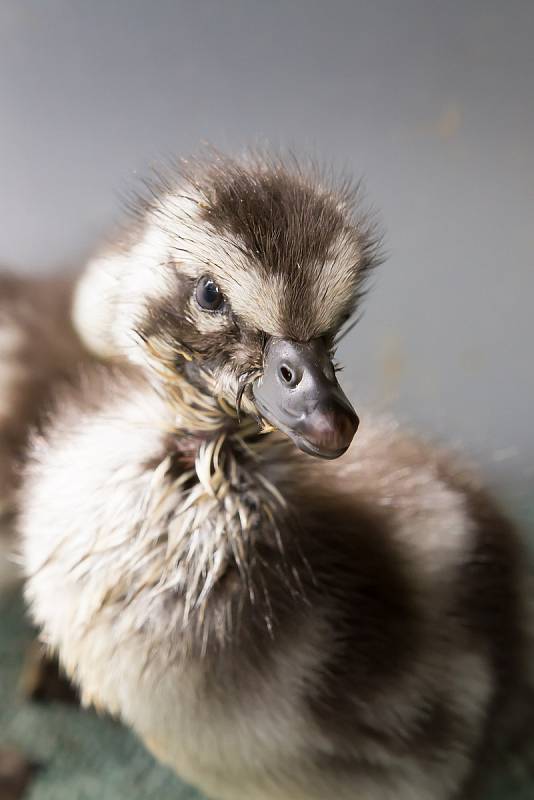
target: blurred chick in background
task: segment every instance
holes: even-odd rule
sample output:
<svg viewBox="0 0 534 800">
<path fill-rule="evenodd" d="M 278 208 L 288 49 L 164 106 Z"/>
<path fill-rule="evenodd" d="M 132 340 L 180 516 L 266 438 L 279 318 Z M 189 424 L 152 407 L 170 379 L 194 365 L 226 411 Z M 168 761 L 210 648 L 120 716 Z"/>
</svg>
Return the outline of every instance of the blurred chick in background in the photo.
<svg viewBox="0 0 534 800">
<path fill-rule="evenodd" d="M 81 364 L 90 359 L 71 323 L 73 279 L 52 277 L 37 279 L 17 277 L 0 273 L 0 587 L 12 584 L 18 577 L 13 559 L 16 497 L 24 453 L 30 429 L 39 425 L 51 399 L 53 390 L 77 375 Z"/>
</svg>

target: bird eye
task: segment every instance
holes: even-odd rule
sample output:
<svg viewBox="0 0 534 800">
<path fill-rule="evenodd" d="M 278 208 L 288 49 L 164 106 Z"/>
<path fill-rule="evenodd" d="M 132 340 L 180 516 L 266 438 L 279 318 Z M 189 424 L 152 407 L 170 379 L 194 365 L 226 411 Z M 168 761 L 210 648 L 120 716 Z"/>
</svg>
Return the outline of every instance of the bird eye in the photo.
<svg viewBox="0 0 534 800">
<path fill-rule="evenodd" d="M 195 292 L 196 301 L 202 309 L 212 311 L 220 310 L 223 304 L 224 299 L 222 293 L 216 283 L 210 277 L 202 277 L 197 284 Z"/>
</svg>

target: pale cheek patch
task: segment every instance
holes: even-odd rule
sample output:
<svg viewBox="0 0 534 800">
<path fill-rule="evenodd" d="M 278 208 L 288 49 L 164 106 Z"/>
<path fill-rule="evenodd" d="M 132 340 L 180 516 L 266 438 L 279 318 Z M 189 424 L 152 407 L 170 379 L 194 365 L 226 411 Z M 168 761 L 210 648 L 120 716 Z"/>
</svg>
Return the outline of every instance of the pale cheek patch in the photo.
<svg viewBox="0 0 534 800">
<path fill-rule="evenodd" d="M 15 356 L 25 343 L 26 339 L 21 328 L 9 319 L 3 320 L 0 317 L 0 352 L 2 360 L 8 357 Z"/>
</svg>

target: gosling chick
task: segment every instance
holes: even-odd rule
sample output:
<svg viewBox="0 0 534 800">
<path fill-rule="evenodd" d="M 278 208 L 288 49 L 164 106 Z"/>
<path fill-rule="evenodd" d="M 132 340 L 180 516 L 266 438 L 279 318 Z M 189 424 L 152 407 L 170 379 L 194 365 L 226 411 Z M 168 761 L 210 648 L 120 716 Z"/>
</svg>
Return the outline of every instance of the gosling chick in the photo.
<svg viewBox="0 0 534 800">
<path fill-rule="evenodd" d="M 89 360 L 89 354 L 82 344 L 71 322 L 71 309 L 74 278 L 51 276 L 41 278 L 19 277 L 5 272 L 0 274 L 0 589 L 21 579 L 13 560 L 15 519 L 17 506 L 16 494 L 19 483 L 21 466 L 30 430 L 39 424 L 55 386 L 71 379 L 82 362 Z"/>
<path fill-rule="evenodd" d="M 474 477 L 451 458 L 401 432 L 394 423 L 366 419 L 350 453 L 345 453 L 357 428 L 357 416 L 338 383 L 332 358 L 340 332 L 357 309 L 378 252 L 372 230 L 358 212 L 353 192 L 295 164 L 260 158 L 240 161 L 216 158 L 184 167 L 178 176 L 160 180 L 149 198 L 138 204 L 136 222 L 123 243 L 93 260 L 79 285 L 74 315 L 85 344 L 119 364 L 90 373 L 79 392 L 63 391 L 47 430 L 35 439 L 24 483 L 21 528 L 28 603 L 44 637 L 80 688 L 84 702 L 115 714 L 135 730 L 155 755 L 211 797 L 225 800 L 444 800 L 471 797 L 494 729 L 527 681 L 526 580 L 521 543 Z"/>
</svg>

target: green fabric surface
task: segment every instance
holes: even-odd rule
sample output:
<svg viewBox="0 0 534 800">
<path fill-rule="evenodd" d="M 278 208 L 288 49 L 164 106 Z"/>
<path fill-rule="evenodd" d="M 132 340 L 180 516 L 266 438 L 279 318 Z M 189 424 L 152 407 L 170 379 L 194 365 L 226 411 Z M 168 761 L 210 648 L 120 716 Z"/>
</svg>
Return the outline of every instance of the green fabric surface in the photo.
<svg viewBox="0 0 534 800">
<path fill-rule="evenodd" d="M 42 704 L 25 701 L 17 690 L 25 650 L 32 639 L 32 631 L 24 615 L 23 604 L 18 593 L 0 597 L 0 746 L 13 745 L 42 766 L 25 796 L 25 800 L 177 800 L 201 800 L 201 795 L 175 778 L 168 770 L 158 765 L 131 732 L 112 720 L 71 705 L 58 703 Z M 532 741 L 525 744 L 520 755 L 516 754 L 498 768 L 490 780 L 484 800 L 534 800 L 534 731 Z"/>
</svg>

